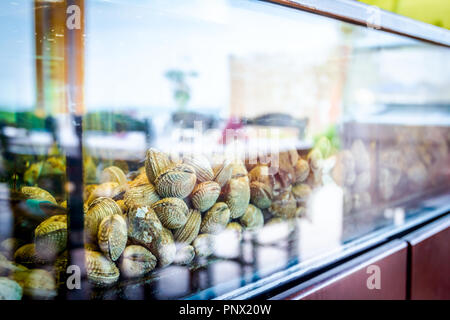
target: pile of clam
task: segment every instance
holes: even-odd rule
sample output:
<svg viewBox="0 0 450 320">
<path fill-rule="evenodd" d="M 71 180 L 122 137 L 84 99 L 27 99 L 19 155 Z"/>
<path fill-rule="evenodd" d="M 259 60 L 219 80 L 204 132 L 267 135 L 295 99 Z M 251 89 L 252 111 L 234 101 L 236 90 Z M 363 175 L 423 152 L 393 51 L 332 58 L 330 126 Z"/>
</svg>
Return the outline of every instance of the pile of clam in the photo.
<svg viewBox="0 0 450 320">
<path fill-rule="evenodd" d="M 130 278 L 146 275 L 158 266 L 163 267 L 173 263 L 185 265 L 190 264 L 195 258 L 202 259 L 214 254 L 214 250 L 218 236 L 223 232 L 231 231 L 240 240 L 243 232 L 255 232 L 267 223 L 302 217 L 306 210 L 306 202 L 313 188 L 321 183 L 320 151 L 314 149 L 303 159 L 295 150 L 280 153 L 277 165 L 245 162 L 222 160 L 219 165 L 212 165 L 209 159 L 202 155 L 191 155 L 175 160 L 165 153 L 150 148 L 146 154 L 145 166 L 136 171 L 127 174 L 119 167 L 111 166 L 104 169 L 100 176 L 100 184 L 85 186 L 85 261 L 88 280 L 97 285 L 108 285 L 117 281 L 119 277 Z M 35 229 L 34 242 L 17 248 L 14 254 L 14 263 L 24 265 L 52 264 L 58 268 L 67 265 L 66 239 L 67 235 L 67 219 L 65 215 L 55 215 L 45 220 Z M 28 197 L 39 194 L 36 198 L 55 200 L 44 190 L 34 187 L 33 193 L 27 188 Z"/>
</svg>

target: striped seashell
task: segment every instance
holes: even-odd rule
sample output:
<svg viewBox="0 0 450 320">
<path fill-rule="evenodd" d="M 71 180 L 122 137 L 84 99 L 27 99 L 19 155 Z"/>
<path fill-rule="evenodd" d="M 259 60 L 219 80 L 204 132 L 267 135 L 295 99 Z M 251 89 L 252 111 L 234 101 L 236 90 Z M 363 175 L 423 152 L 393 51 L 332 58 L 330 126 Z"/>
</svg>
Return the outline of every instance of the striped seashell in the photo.
<svg viewBox="0 0 450 320">
<path fill-rule="evenodd" d="M 126 247 L 122 255 L 122 258 L 120 266 L 120 271 L 122 275 L 128 278 L 140 277 L 150 272 L 155 268 L 157 263 L 157 259 L 149 250 L 142 246 L 136 245 L 131 245 Z"/>
<path fill-rule="evenodd" d="M 180 228 L 175 230 L 174 234 L 174 238 L 177 243 L 191 244 L 192 242 L 197 236 L 199 232 L 201 223 L 201 215 L 199 211 L 191 209 L 188 214 L 186 224 Z"/>
<path fill-rule="evenodd" d="M 228 206 L 230 210 L 232 219 L 238 218 L 242 216 L 245 212 L 250 201 L 250 187 L 249 182 L 247 176 L 236 178 L 232 178 L 225 186 L 222 191 L 222 197 L 224 201 Z"/>
<path fill-rule="evenodd" d="M 128 222 L 128 236 L 130 240 L 134 243 L 149 247 L 152 241 L 160 236 L 162 231 L 163 227 L 154 210 L 149 207 L 134 207 L 129 209 L 127 216 Z"/>
<path fill-rule="evenodd" d="M 127 179 L 125 174 L 121 168 L 115 166 L 111 166 L 106 168 L 102 171 L 102 172 L 100 176 L 100 181 L 101 183 L 110 182 L 115 182 L 119 184 L 120 185 L 126 184 L 127 183 Z"/>
<path fill-rule="evenodd" d="M 307 200 L 311 194 L 312 191 L 310 186 L 307 184 L 297 184 L 292 188 L 292 192 L 296 200 L 299 201 L 303 202 Z"/>
<path fill-rule="evenodd" d="M 47 300 L 55 298 L 57 291 L 56 282 L 52 274 L 45 270 L 41 269 L 33 269 L 14 273 L 12 279 L 18 283 L 22 287 L 23 291 L 23 295 L 28 297 L 32 299 Z"/>
<path fill-rule="evenodd" d="M 230 219 L 230 210 L 225 202 L 218 202 L 209 210 L 208 210 L 203 219 L 200 228 L 200 233 L 208 233 L 213 234 L 218 233 L 224 229 L 228 223 Z"/>
<path fill-rule="evenodd" d="M 308 161 L 305 160 L 300 158 L 295 165 L 294 169 L 295 171 L 295 183 L 300 183 L 304 182 L 307 178 L 310 172 Z"/>
<path fill-rule="evenodd" d="M 176 198 L 170 197 L 172 198 L 165 198 L 153 204 L 152 207 L 163 226 L 169 229 L 176 229 L 184 226 L 187 221 L 188 208 L 186 204 L 183 200 Z"/>
<path fill-rule="evenodd" d="M 101 197 L 93 201 L 89 207 L 87 212 L 85 216 L 85 231 L 88 242 L 97 242 L 97 238 L 98 230 L 100 224 L 105 217 L 116 214 L 121 215 L 122 211 L 115 201 L 109 198 Z"/>
<path fill-rule="evenodd" d="M 0 300 L 21 300 L 22 298 L 23 292 L 22 288 L 16 281 L 9 279 L 5 277 L 0 277 Z"/>
<path fill-rule="evenodd" d="M 127 211 L 128 211 L 128 207 L 126 205 L 124 200 L 123 199 L 121 200 L 117 200 L 115 201 L 118 206 L 119 206 L 121 210 L 123 215 L 125 216 Z"/>
<path fill-rule="evenodd" d="M 150 147 L 146 154 L 145 167 L 145 171 L 149 182 L 154 183 L 156 178 L 172 164 L 167 154 L 164 153 Z"/>
<path fill-rule="evenodd" d="M 25 186 L 21 188 L 21 192 L 26 198 L 31 199 L 44 200 L 57 204 L 57 203 L 54 197 L 47 191 L 43 189 L 38 187 L 33 187 Z"/>
<path fill-rule="evenodd" d="M 251 202 L 256 206 L 261 209 L 264 209 L 269 208 L 272 203 L 272 195 L 271 188 L 265 184 L 261 182 L 257 181 L 254 181 L 250 183 L 250 190 Z"/>
<path fill-rule="evenodd" d="M 97 184 L 89 184 L 84 187 L 84 198 L 85 200 L 89 199 L 89 198 L 91 194 L 98 186 Z"/>
<path fill-rule="evenodd" d="M 225 160 L 223 163 L 214 170 L 214 181 L 218 183 L 221 188 L 231 179 L 233 169 L 231 161 Z"/>
<path fill-rule="evenodd" d="M 192 192 L 191 197 L 192 205 L 197 209 L 203 212 L 207 210 L 212 207 L 217 200 L 220 194 L 221 190 L 220 185 L 213 181 L 206 181 L 195 186 L 194 190 Z"/>
<path fill-rule="evenodd" d="M 245 213 L 240 219 L 241 224 L 248 230 L 255 230 L 261 228 L 264 224 L 264 218 L 262 213 L 260 209 L 253 205 L 249 204 L 247 209 Z"/>
<path fill-rule="evenodd" d="M 186 245 L 181 247 L 177 250 L 176 255 L 174 261 L 174 263 L 181 265 L 186 265 L 192 262 L 195 257 L 195 250 L 193 246 L 189 245 Z"/>
<path fill-rule="evenodd" d="M 166 266 L 170 264 L 174 261 L 176 253 L 176 246 L 171 231 L 165 228 L 164 227 L 159 237 L 152 242 L 150 247 L 150 251 L 157 257 L 159 266 L 162 267 Z"/>
<path fill-rule="evenodd" d="M 158 194 L 162 197 L 171 197 L 184 198 L 188 196 L 192 191 L 195 187 L 196 179 L 195 171 L 193 167 L 185 164 L 181 164 L 170 167 L 162 173 L 156 178 L 155 183 Z"/>
<path fill-rule="evenodd" d="M 269 210 L 274 216 L 283 218 L 288 219 L 295 217 L 297 207 L 295 198 L 290 190 L 285 190 L 273 199 L 272 204 Z"/>
<path fill-rule="evenodd" d="M 210 181 L 214 179 L 214 174 L 208 159 L 204 156 L 199 154 L 200 155 L 191 155 L 183 157 L 183 163 L 187 165 L 189 165 L 193 167 L 198 180 L 201 184 L 201 182 Z"/>
<path fill-rule="evenodd" d="M 55 215 L 43 221 L 35 230 L 35 247 L 37 255 L 43 259 L 51 261 L 55 260 L 57 255 L 66 249 L 67 241 L 67 215 Z"/>
<path fill-rule="evenodd" d="M 90 282 L 97 286 L 107 286 L 112 284 L 116 282 L 120 276 L 120 272 L 114 263 L 106 257 L 100 252 L 94 251 L 85 250 L 85 261 L 87 277 Z"/>
<path fill-rule="evenodd" d="M 35 243 L 31 243 L 33 244 L 28 244 L 24 245 L 17 249 L 15 253 L 14 254 L 14 261 L 18 263 L 28 267 L 30 266 L 37 265 L 45 264 L 49 261 L 42 259 L 42 257 L 38 255 L 37 256 L 36 250 Z"/>
<path fill-rule="evenodd" d="M 194 248 L 196 256 L 201 257 L 207 257 L 213 254 L 214 252 L 214 237 L 213 235 L 204 233 L 197 236 L 197 238 L 193 241 L 192 245 Z"/>
<path fill-rule="evenodd" d="M 126 191 L 124 195 L 124 199 L 125 205 L 129 208 L 135 207 L 150 206 L 154 203 L 160 200 L 155 188 L 152 184 L 147 183 L 139 186 L 133 187 Z"/>
<path fill-rule="evenodd" d="M 126 246 L 127 242 L 127 226 L 126 222 L 122 216 L 118 214 L 114 214 L 106 217 L 103 219 L 99 226 L 98 235 L 98 242 L 100 250 L 109 258 L 113 261 L 115 261 L 119 258 Z"/>
<path fill-rule="evenodd" d="M 91 192 L 88 198 L 87 203 L 89 205 L 96 199 L 101 197 L 112 198 L 119 194 L 119 193 L 123 191 L 123 190 L 117 182 L 107 182 L 99 185 L 93 190 Z"/>
</svg>

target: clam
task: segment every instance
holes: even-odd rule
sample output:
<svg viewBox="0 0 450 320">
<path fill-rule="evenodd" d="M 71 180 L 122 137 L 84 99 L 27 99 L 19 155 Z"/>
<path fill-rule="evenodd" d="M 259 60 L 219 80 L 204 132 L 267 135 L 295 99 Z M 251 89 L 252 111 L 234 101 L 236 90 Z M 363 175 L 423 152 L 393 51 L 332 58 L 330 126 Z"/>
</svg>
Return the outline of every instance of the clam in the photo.
<svg viewBox="0 0 450 320">
<path fill-rule="evenodd" d="M 149 182 L 154 183 L 156 178 L 165 170 L 172 164 L 167 154 L 164 153 L 150 147 L 146 154 L 145 167 L 145 171 Z"/>
<path fill-rule="evenodd" d="M 194 168 L 192 166 L 184 164 L 180 164 L 171 167 L 167 169 L 158 176 L 155 181 L 156 188 L 158 192 L 161 197 L 171 197 L 184 198 L 188 196 L 192 191 L 194 189 L 197 178 L 196 177 Z"/>
<path fill-rule="evenodd" d="M 106 286 L 115 283 L 118 279 L 120 274 L 119 270 L 114 263 L 101 253 L 96 251 L 85 250 L 85 261 L 87 276 L 88 280 L 95 285 L 100 286 Z"/>
<path fill-rule="evenodd" d="M 295 217 L 297 207 L 295 198 L 290 190 L 285 190 L 273 199 L 272 204 L 269 210 L 274 216 L 283 218 L 287 219 Z"/>
<path fill-rule="evenodd" d="M 101 197 L 93 201 L 90 206 L 85 216 L 85 230 L 88 241 L 95 242 L 97 241 L 98 228 L 103 219 L 108 216 L 116 214 L 121 215 L 122 211 L 115 201 L 109 198 Z"/>
<path fill-rule="evenodd" d="M 38 187 L 33 187 L 25 186 L 21 188 L 21 192 L 26 198 L 30 199 L 34 199 L 43 200 L 51 202 L 55 204 L 57 204 L 57 203 L 54 197 L 47 191 L 43 189 Z"/>
<path fill-rule="evenodd" d="M 272 202 L 272 192 L 270 187 L 263 183 L 258 181 L 254 181 L 250 183 L 250 190 L 251 202 L 255 205 L 261 209 L 264 209 L 269 208 Z"/>
<path fill-rule="evenodd" d="M 254 230 L 260 228 L 264 225 L 264 218 L 262 213 L 260 209 L 253 205 L 249 204 L 247 209 L 245 213 L 240 219 L 241 224 L 248 230 Z"/>
<path fill-rule="evenodd" d="M 242 161 L 238 160 L 231 164 L 231 170 L 232 170 L 231 174 L 231 178 L 247 177 L 248 172 L 245 165 Z"/>
<path fill-rule="evenodd" d="M 37 255 L 41 257 L 45 260 L 54 260 L 58 254 L 65 250 L 67 243 L 67 215 L 55 215 L 43 221 L 35 230 L 35 246 Z"/>
<path fill-rule="evenodd" d="M 8 276 L 13 273 L 16 272 L 22 271 L 26 271 L 27 269 L 26 267 L 14 262 L 10 261 L 5 258 L 4 260 L 0 259 L 0 276 Z M 0 256 L 1 258 L 1 253 Z"/>
<path fill-rule="evenodd" d="M 271 188 L 273 184 L 274 176 L 270 174 L 269 166 L 265 165 L 257 165 L 249 172 L 248 176 L 250 180 L 250 182 L 252 182 L 256 181 L 264 184 L 268 187 Z"/>
<path fill-rule="evenodd" d="M 175 230 L 174 234 L 174 238 L 177 243 L 181 243 L 190 244 L 197 236 L 199 232 L 201 223 L 201 215 L 199 211 L 191 209 L 188 214 L 186 224 L 180 228 Z"/>
<path fill-rule="evenodd" d="M 223 200 L 228 206 L 230 210 L 231 216 L 232 219 L 238 218 L 244 214 L 246 210 L 250 200 L 250 187 L 247 176 L 242 176 L 244 177 L 233 178 L 226 184 L 222 191 Z"/>
<path fill-rule="evenodd" d="M 299 157 L 297 150 L 288 150 L 290 151 L 280 152 L 279 156 L 278 173 L 279 178 L 281 183 L 283 187 L 287 187 L 293 183 L 295 179 L 295 166 L 298 161 Z"/>
<path fill-rule="evenodd" d="M 157 215 L 163 226 L 169 229 L 176 229 L 184 226 L 187 221 L 188 208 L 185 202 L 181 199 L 171 197 L 173 198 L 165 198 L 156 202 L 152 205 L 152 209 L 154 210 Z"/>
<path fill-rule="evenodd" d="M 122 216 L 118 214 L 114 214 L 106 217 L 102 220 L 99 226 L 98 235 L 98 241 L 99 247 L 103 253 L 113 261 L 116 261 L 120 256 L 125 248 L 127 241 L 127 226 L 126 222 Z"/>
<path fill-rule="evenodd" d="M 206 181 L 195 186 L 194 190 L 192 191 L 191 198 L 192 203 L 195 208 L 202 212 L 207 210 L 212 207 L 220 195 L 221 189 L 219 184 L 213 181 Z"/>
<path fill-rule="evenodd" d="M 310 172 L 310 170 L 308 162 L 305 160 L 300 158 L 295 165 L 294 169 L 295 173 L 295 183 L 300 183 L 304 182 L 307 178 Z"/>
<path fill-rule="evenodd" d="M 193 167 L 198 180 L 201 184 L 201 182 L 210 181 L 214 179 L 214 174 L 208 159 L 204 156 L 199 154 L 200 155 L 191 155 L 183 157 L 183 163 L 185 164 Z"/>
<path fill-rule="evenodd" d="M 192 245 L 194 248 L 196 256 L 201 257 L 207 257 L 214 253 L 214 236 L 209 234 L 201 234 L 197 236 L 197 238 L 193 241 Z"/>
<path fill-rule="evenodd" d="M 154 210 L 149 207 L 133 207 L 128 212 L 128 237 L 133 243 L 140 244 L 146 247 L 149 247 L 152 241 L 160 236 L 163 228 L 161 223 L 158 218 Z"/>
<path fill-rule="evenodd" d="M 125 205 L 129 208 L 135 207 L 150 206 L 154 203 L 160 200 L 155 188 L 152 184 L 146 183 L 148 184 L 143 184 L 138 186 L 129 188 L 124 195 L 124 201 Z"/>
<path fill-rule="evenodd" d="M 127 183 L 127 179 L 125 174 L 121 168 L 115 166 L 111 166 L 106 168 L 102 171 L 102 172 L 100 176 L 100 181 L 101 183 L 110 182 L 115 182 L 119 184 L 120 185 L 126 184 Z"/>
<path fill-rule="evenodd" d="M 22 288 L 16 281 L 9 279 L 5 277 L 0 277 L 0 300 L 21 300 L 23 292 Z"/>
<path fill-rule="evenodd" d="M 174 261 L 176 253 L 176 246 L 171 231 L 165 228 L 164 227 L 159 237 L 152 242 L 150 247 L 150 251 L 156 256 L 158 260 L 159 266 L 163 267 L 169 265 Z"/>
<path fill-rule="evenodd" d="M 43 256 L 37 255 L 36 250 L 35 244 L 33 243 L 31 244 L 27 244 L 18 248 L 16 252 L 14 254 L 14 261 L 15 261 L 20 264 L 27 266 L 29 266 L 37 264 L 44 264 L 49 262 L 41 257 Z"/>
<path fill-rule="evenodd" d="M 217 202 L 212 208 L 208 210 L 203 219 L 200 228 L 200 232 L 213 234 L 217 233 L 221 231 L 225 228 L 228 223 L 230 219 L 230 210 L 225 202 Z"/>
<path fill-rule="evenodd" d="M 185 245 L 178 249 L 175 256 L 174 263 L 182 265 L 186 265 L 192 262 L 195 256 L 195 250 L 193 246 L 189 245 Z"/>
<path fill-rule="evenodd" d="M 22 287 L 24 295 L 34 299 L 52 299 L 56 296 L 57 292 L 56 282 L 52 274 L 45 270 L 41 269 L 32 269 L 29 270 L 17 272 L 13 274 L 12 279 L 18 283 Z"/>
<path fill-rule="evenodd" d="M 146 184 L 149 184 L 149 181 L 146 174 L 145 170 L 144 170 L 138 174 L 133 180 L 128 182 L 129 187 L 135 187 Z"/>
<path fill-rule="evenodd" d="M 156 257 L 146 248 L 138 245 L 131 245 L 126 247 L 122 255 L 122 259 L 120 265 L 120 271 L 123 276 L 130 278 L 142 276 L 150 272 L 156 267 L 157 261 Z"/>
<path fill-rule="evenodd" d="M 226 160 L 220 165 L 214 169 L 214 181 L 218 183 L 220 187 L 222 187 L 230 180 L 232 173 L 233 168 L 231 162 Z"/>
<path fill-rule="evenodd" d="M 303 202 L 307 200 L 309 197 L 312 191 L 310 186 L 307 184 L 297 184 L 292 188 L 292 192 L 296 200 L 299 201 Z"/>
</svg>

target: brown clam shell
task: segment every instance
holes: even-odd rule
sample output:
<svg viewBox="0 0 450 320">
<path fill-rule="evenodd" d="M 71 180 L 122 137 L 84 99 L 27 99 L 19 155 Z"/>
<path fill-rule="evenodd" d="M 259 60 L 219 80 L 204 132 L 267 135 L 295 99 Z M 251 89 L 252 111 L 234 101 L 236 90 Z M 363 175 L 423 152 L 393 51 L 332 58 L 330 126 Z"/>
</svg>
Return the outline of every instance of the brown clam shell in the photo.
<svg viewBox="0 0 450 320">
<path fill-rule="evenodd" d="M 196 179 L 195 171 L 193 167 L 185 164 L 180 164 L 171 167 L 166 170 L 162 173 L 156 178 L 155 183 L 158 194 L 162 197 L 170 197 L 185 198 L 191 193 L 195 186 Z"/>
<path fill-rule="evenodd" d="M 272 195 L 271 188 L 265 184 L 261 182 L 257 181 L 253 181 L 250 185 L 250 189 L 251 201 L 254 205 L 261 209 L 265 209 L 269 208 L 272 203 Z"/>
<path fill-rule="evenodd" d="M 43 221 L 35 230 L 36 254 L 44 260 L 49 260 L 51 261 L 55 259 L 57 255 L 66 249 L 67 241 L 67 215 L 55 215 Z"/>
<path fill-rule="evenodd" d="M 115 182 L 119 184 L 120 185 L 126 184 L 127 183 L 127 179 L 125 174 L 121 168 L 115 166 L 111 166 L 106 168 L 102 171 L 102 172 L 100 176 L 100 181 L 101 183 L 110 182 Z"/>
<path fill-rule="evenodd" d="M 201 212 L 205 211 L 212 207 L 217 200 L 220 194 L 221 190 L 220 185 L 213 181 L 207 181 L 196 185 L 192 192 L 191 197 L 192 205 Z"/>
<path fill-rule="evenodd" d="M 230 219 L 230 210 L 225 202 L 217 202 L 212 208 L 208 210 L 203 219 L 200 228 L 200 233 L 208 233 L 213 234 L 218 233 L 224 229 L 228 223 Z"/>
<path fill-rule="evenodd" d="M 134 243 L 149 247 L 152 241 L 160 236 L 163 228 L 161 223 L 158 218 L 154 210 L 149 207 L 135 207 L 130 209 L 129 209 L 127 217 L 128 217 L 128 236 L 130 240 Z"/>
<path fill-rule="evenodd" d="M 241 224 L 248 230 L 255 230 L 261 228 L 264 224 L 264 218 L 262 213 L 260 209 L 253 205 L 249 204 L 247 209 L 245 213 L 240 219 Z"/>
<path fill-rule="evenodd" d="M 146 154 L 145 167 L 145 171 L 149 182 L 154 183 L 156 178 L 165 170 L 172 164 L 167 154 L 152 148 L 150 148 Z"/>
<path fill-rule="evenodd" d="M 157 263 L 157 259 L 149 250 L 142 246 L 136 245 L 131 245 L 126 247 L 122 255 L 122 258 L 120 266 L 120 271 L 122 275 L 128 278 L 139 277 L 144 275 L 150 272 L 155 268 Z"/>
<path fill-rule="evenodd" d="M 250 199 L 250 187 L 247 175 L 242 177 L 234 178 L 230 179 L 228 183 L 225 186 L 222 191 L 222 197 L 224 201 L 229 207 L 232 219 L 238 218 L 242 216 L 245 212 L 249 203 Z"/>
<path fill-rule="evenodd" d="M 214 181 L 218 183 L 221 188 L 231 179 L 233 169 L 231 161 L 226 160 L 214 170 Z"/>
<path fill-rule="evenodd" d="M 172 198 L 165 198 L 156 202 L 152 205 L 152 209 L 154 210 L 157 215 L 163 226 L 169 229 L 176 229 L 184 226 L 187 221 L 188 208 L 186 204 L 182 199 L 176 198 L 170 197 Z"/>
<path fill-rule="evenodd" d="M 183 163 L 187 165 L 189 165 L 193 167 L 198 180 L 200 182 L 210 181 L 214 179 L 214 174 L 208 159 L 204 156 L 199 154 L 200 155 L 191 155 L 183 157 Z"/>
<path fill-rule="evenodd" d="M 120 256 L 125 248 L 127 241 L 127 226 L 126 222 L 122 216 L 118 214 L 114 214 L 106 217 L 103 219 L 99 226 L 98 235 L 98 242 L 100 250 L 109 258 L 113 261 L 116 261 Z"/>
<path fill-rule="evenodd" d="M 160 200 L 155 188 L 152 184 L 146 183 L 148 184 L 143 184 L 138 186 L 129 188 L 124 195 L 124 201 L 125 205 L 129 208 L 135 207 L 150 206 L 159 200 Z"/>
<path fill-rule="evenodd" d="M 174 234 L 174 238 L 177 243 L 191 244 L 192 242 L 197 236 L 199 232 L 201 223 L 201 215 L 199 211 L 191 209 L 189 211 L 186 224 L 180 228 L 175 230 Z"/>
<path fill-rule="evenodd" d="M 21 188 L 21 192 L 26 198 L 31 199 L 45 200 L 51 202 L 55 204 L 57 204 L 57 203 L 54 197 L 47 191 L 43 189 L 38 187 L 33 187 L 25 186 Z"/>
<path fill-rule="evenodd" d="M 87 212 L 85 216 L 85 230 L 87 241 L 97 242 L 97 238 L 98 230 L 100 224 L 105 217 L 116 214 L 121 215 L 122 211 L 115 201 L 109 198 L 101 197 L 94 200 L 89 207 Z"/>
<path fill-rule="evenodd" d="M 308 162 L 305 160 L 300 158 L 295 165 L 294 169 L 295 171 L 295 183 L 300 183 L 304 182 L 307 178 L 310 172 L 310 170 Z"/>
<path fill-rule="evenodd" d="M 95 285 L 100 286 L 107 286 L 112 284 L 116 282 L 120 275 L 120 271 L 112 261 L 99 252 L 95 251 L 85 250 L 85 261 L 87 276 L 89 281 Z"/>
<path fill-rule="evenodd" d="M 288 219 L 295 217 L 297 207 L 295 198 L 290 190 L 285 190 L 273 199 L 272 204 L 269 210 L 274 216 L 283 218 Z"/>
<path fill-rule="evenodd" d="M 157 257 L 159 266 L 163 267 L 169 265 L 174 261 L 176 254 L 176 246 L 171 231 L 165 228 L 164 227 L 159 237 L 153 241 L 150 247 L 150 251 Z"/>
</svg>

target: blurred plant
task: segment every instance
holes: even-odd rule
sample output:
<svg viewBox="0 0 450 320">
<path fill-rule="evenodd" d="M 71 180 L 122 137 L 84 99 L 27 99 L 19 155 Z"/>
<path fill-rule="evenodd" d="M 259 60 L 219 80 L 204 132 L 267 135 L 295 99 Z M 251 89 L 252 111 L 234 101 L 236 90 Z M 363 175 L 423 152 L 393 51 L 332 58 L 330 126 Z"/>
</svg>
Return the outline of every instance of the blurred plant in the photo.
<svg viewBox="0 0 450 320">
<path fill-rule="evenodd" d="M 177 69 L 173 69 L 165 72 L 165 77 L 172 83 L 173 87 L 173 96 L 176 103 L 179 109 L 183 110 L 187 104 L 191 96 L 191 89 L 187 82 L 189 77 L 197 77 L 197 72 L 193 71 L 184 71 Z"/>
<path fill-rule="evenodd" d="M 335 125 L 331 125 L 331 126 L 322 132 L 318 134 L 313 138 L 314 142 L 314 146 L 320 150 L 324 157 L 327 157 L 333 154 L 340 149 L 340 141 L 338 129 Z"/>
</svg>

